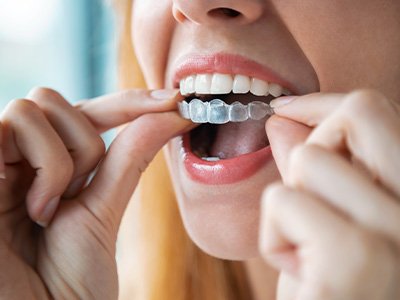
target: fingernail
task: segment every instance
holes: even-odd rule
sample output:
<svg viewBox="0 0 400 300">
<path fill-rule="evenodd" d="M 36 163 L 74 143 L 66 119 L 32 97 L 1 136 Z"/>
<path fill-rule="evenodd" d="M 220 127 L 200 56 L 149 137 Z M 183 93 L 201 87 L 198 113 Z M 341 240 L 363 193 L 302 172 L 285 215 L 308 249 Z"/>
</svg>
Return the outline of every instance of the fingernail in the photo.
<svg viewBox="0 0 400 300">
<path fill-rule="evenodd" d="M 161 89 L 157 90 L 153 90 L 150 94 L 153 99 L 158 100 L 167 100 L 175 97 L 179 92 L 179 90 L 175 89 Z"/>
<path fill-rule="evenodd" d="M 276 108 L 281 107 L 290 103 L 299 97 L 297 96 L 285 96 L 281 97 L 274 99 L 270 102 L 270 106 L 273 108 Z"/>
<path fill-rule="evenodd" d="M 58 196 L 53 198 L 46 204 L 46 205 L 41 214 L 41 215 L 36 222 L 38 224 L 43 227 L 47 227 L 47 226 L 51 220 L 57 208 L 58 204 L 60 200 L 60 196 Z"/>
</svg>

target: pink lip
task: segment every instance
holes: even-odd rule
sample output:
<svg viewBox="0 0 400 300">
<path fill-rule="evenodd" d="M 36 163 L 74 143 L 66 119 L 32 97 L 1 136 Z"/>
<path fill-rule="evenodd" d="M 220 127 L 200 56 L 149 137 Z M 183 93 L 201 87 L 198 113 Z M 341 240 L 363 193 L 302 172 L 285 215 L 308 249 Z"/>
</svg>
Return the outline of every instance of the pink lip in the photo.
<svg viewBox="0 0 400 300">
<path fill-rule="evenodd" d="M 190 134 L 186 133 L 183 137 L 183 161 L 185 168 L 192 180 L 205 184 L 212 185 L 231 184 L 248 178 L 252 176 L 268 162 L 273 159 L 271 148 L 270 146 L 261 149 L 261 150 L 236 157 L 213 162 L 206 161 L 196 156 L 192 151 L 190 145 Z"/>
<path fill-rule="evenodd" d="M 178 60 L 182 63 L 178 62 L 178 66 L 175 71 L 173 78 L 173 85 L 175 88 L 179 87 L 179 81 L 183 78 L 195 74 L 223 73 L 224 74 L 239 74 L 257 78 L 269 82 L 276 83 L 290 90 L 294 94 L 299 94 L 297 88 L 291 83 L 283 79 L 275 72 L 266 66 L 260 64 L 255 61 L 239 55 L 230 54 L 221 52 L 221 53 L 206 55 L 187 55 Z"/>
</svg>

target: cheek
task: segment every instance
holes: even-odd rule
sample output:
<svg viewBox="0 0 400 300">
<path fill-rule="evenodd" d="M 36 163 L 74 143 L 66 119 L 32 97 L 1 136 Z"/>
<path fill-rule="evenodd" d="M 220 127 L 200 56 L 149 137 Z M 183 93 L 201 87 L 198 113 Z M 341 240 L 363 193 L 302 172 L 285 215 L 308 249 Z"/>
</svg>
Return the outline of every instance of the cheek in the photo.
<svg viewBox="0 0 400 300">
<path fill-rule="evenodd" d="M 172 5 L 171 1 L 139 0 L 134 1 L 132 16 L 132 40 L 138 62 L 141 68 L 147 84 L 149 88 L 153 89 L 162 88 L 164 84 L 165 68 L 168 57 L 170 42 L 174 28 L 174 20 L 172 14 Z"/>
<path fill-rule="evenodd" d="M 317 6 L 313 0 L 273 0 L 275 8 L 313 66 L 319 78 L 321 91 L 331 91 L 344 92 L 361 87 L 375 88 L 381 90 L 387 83 L 380 74 L 391 72 L 393 77 L 397 71 L 393 69 L 394 62 L 396 58 L 396 50 L 398 58 L 399 35 L 399 15 L 400 2 L 391 0 L 389 5 L 384 6 L 381 1 L 375 0 L 333 1 L 327 0 L 319 1 Z M 384 60 L 380 59 L 384 56 Z"/>
</svg>

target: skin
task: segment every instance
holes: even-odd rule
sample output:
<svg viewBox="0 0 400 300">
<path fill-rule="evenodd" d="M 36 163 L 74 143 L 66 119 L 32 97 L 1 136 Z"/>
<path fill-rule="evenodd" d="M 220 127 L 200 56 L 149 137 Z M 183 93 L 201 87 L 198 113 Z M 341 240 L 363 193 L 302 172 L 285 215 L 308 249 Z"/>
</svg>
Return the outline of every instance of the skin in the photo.
<svg viewBox="0 0 400 300">
<path fill-rule="evenodd" d="M 183 120 L 174 112 L 177 100 L 176 91 L 160 91 L 156 94 L 141 90 L 127 91 L 100 97 L 73 107 L 57 92 L 44 88 L 38 88 L 31 91 L 27 98 L 12 101 L 2 114 L 1 138 L 2 142 L 1 171 L 3 178 L 0 183 L 0 264 L 3 271 L 0 276 L 0 298 L 17 299 L 117 299 L 119 294 L 115 251 L 118 228 L 124 211 L 142 172 L 162 146 L 172 137 L 192 127 L 188 122 Z M 104 145 L 99 134 L 109 129 L 129 122 L 116 138 L 105 155 Z M 98 163 L 99 167 L 93 179 L 87 187 L 83 186 L 89 174 Z M 169 123 L 163 128 L 159 129 L 160 122 Z M 50 199 L 57 199 L 54 206 Z M 144 137 L 158 136 L 150 140 Z"/>
<path fill-rule="evenodd" d="M 376 177 L 376 168 L 395 177 L 392 165 L 395 155 L 387 156 L 384 150 L 376 147 L 384 139 L 377 134 L 373 140 L 370 131 L 377 131 L 376 126 L 363 126 L 366 121 L 386 119 L 395 109 L 389 105 L 384 109 L 379 108 L 380 103 L 400 99 L 398 80 L 400 73 L 400 62 L 398 58 L 400 22 L 400 4 L 396 1 L 324 1 L 315 6 L 315 1 L 192 1 L 174 0 L 155 5 L 155 1 L 137 0 L 134 3 L 132 29 L 136 53 L 147 83 L 151 88 L 172 87 L 172 77 L 177 62 L 188 53 L 202 54 L 220 52 L 241 54 L 269 67 L 294 84 L 301 95 L 320 91 L 314 98 L 297 99 L 286 108 L 276 109 L 276 115 L 267 122 L 266 129 L 272 148 L 276 164 L 268 164 L 256 175 L 247 180 L 224 186 L 205 186 L 190 180 L 185 172 L 179 157 L 179 140 L 171 141 L 166 151 L 182 217 L 189 235 L 200 248 L 212 255 L 227 259 L 248 260 L 262 256 L 280 271 L 297 279 L 290 281 L 301 285 L 299 299 L 328 299 L 324 293 L 340 291 L 330 286 L 332 278 L 320 279 L 321 291 L 317 288 L 314 295 L 310 295 L 311 279 L 305 278 L 300 252 L 309 245 L 278 228 L 284 226 L 289 228 L 305 223 L 306 216 L 315 222 L 307 221 L 312 227 L 320 228 L 325 215 L 334 214 L 333 221 L 326 227 L 335 227 L 350 215 L 345 206 L 331 205 L 330 196 L 340 185 L 325 184 L 326 188 L 322 196 L 315 191 L 320 174 L 327 174 L 324 182 L 333 183 L 335 172 L 351 181 L 353 177 L 344 170 L 358 167 L 346 161 L 346 168 L 335 170 L 333 162 L 355 156 Z M 277 217 L 284 204 L 292 198 L 300 203 L 303 194 L 318 206 L 313 213 L 303 214 L 304 209 L 299 203 L 289 217 Z M 364 231 L 354 234 L 359 223 L 352 219 L 340 230 L 330 230 L 340 236 L 366 235 Z M 362 184 L 346 185 L 346 190 L 353 195 L 348 201 L 361 196 L 356 193 L 375 183 L 366 181 Z M 339 258 L 332 250 L 318 249 L 311 253 L 336 264 Z M 395 130 L 400 121 L 393 117 L 386 146 L 399 141 Z M 232 19 L 217 11 L 221 8 L 232 8 L 241 14 Z M 347 245 L 336 239 L 333 244 L 343 248 L 343 253 L 349 253 L 349 247 L 370 247 L 370 245 Z M 380 167 L 368 163 L 374 149 L 378 152 Z M 353 148 L 352 126 L 361 129 L 353 132 L 361 140 L 367 139 Z M 316 236 L 303 238 L 319 244 L 324 233 L 319 231 Z M 271 185 L 262 197 L 265 209 L 259 206 L 260 195 L 267 185 Z M 326 159 L 331 163 L 324 169 L 319 166 L 320 159 Z M 311 134 L 311 128 L 326 128 L 321 134 Z M 325 262 L 314 271 L 314 276 L 329 265 Z M 291 267 L 288 271 L 275 261 L 282 260 Z M 360 213 L 367 213 L 364 204 L 358 207 Z M 351 261 L 355 258 L 348 255 L 340 261 Z M 264 267 L 264 276 L 270 276 L 271 271 Z M 350 279 L 354 274 L 349 271 L 343 278 Z M 292 287 L 293 294 L 280 296 L 291 298 L 297 289 Z M 271 184 L 281 178 L 285 184 Z M 311 178 L 306 189 L 302 181 Z M 283 286 L 288 286 L 289 280 L 285 276 Z M 261 272 L 250 266 L 250 273 Z M 261 291 L 259 296 L 265 298 L 266 292 Z M 260 284 L 255 284 L 254 288 L 260 291 Z M 351 93 L 358 89 L 366 89 L 362 92 Z M 400 195 L 395 192 L 392 202 Z M 360 150 L 367 145 L 370 151 Z M 340 278 L 341 272 L 331 277 Z M 359 113 L 365 111 L 369 118 Z M 360 268 L 355 272 L 360 273 L 365 268 Z M 339 195 L 331 196 L 339 201 Z M 304 176 L 308 171 L 314 175 Z M 358 249 L 355 253 L 364 252 Z M 390 226 L 398 226 L 397 222 Z"/>
<path fill-rule="evenodd" d="M 166 148 L 181 212 L 188 233 L 202 249 L 218 257 L 247 260 L 250 278 L 257 299 L 274 299 L 274 289 L 264 289 L 274 281 L 275 271 L 258 263 L 266 262 L 280 273 L 277 299 L 399 299 L 400 189 L 398 182 L 400 143 L 400 90 L 396 81 L 400 74 L 398 51 L 400 47 L 400 3 L 396 1 L 361 0 L 357 1 L 292 1 L 220 0 L 164 1 L 136 0 L 134 5 L 133 36 L 138 58 L 150 89 L 170 88 L 174 62 L 187 51 L 225 51 L 244 54 L 270 67 L 295 84 L 304 96 L 274 101 L 276 115 L 267 121 L 266 128 L 276 163 L 267 166 L 254 177 L 230 187 L 211 188 L 197 185 L 182 178 L 174 139 Z M 157 151 L 173 137 L 191 129 L 193 125 L 181 119 L 174 111 L 179 98 L 173 90 L 154 92 L 138 90 L 117 93 L 72 106 L 56 91 L 35 88 L 25 99 L 14 100 L 1 115 L 1 140 L 0 173 L 7 178 L 0 180 L 0 266 L 1 298 L 30 298 L 117 299 L 119 291 L 115 258 L 115 242 L 121 218 L 142 171 Z M 102 131 L 127 123 L 106 154 L 99 135 Z M 231 19 L 207 12 L 221 7 L 231 7 L 241 13 L 241 17 Z M 88 175 L 99 164 L 94 178 L 87 187 L 83 185 Z M 214 198 L 212 202 L 198 201 L 197 196 L 203 199 Z"/>
<path fill-rule="evenodd" d="M 400 99 L 397 79 L 400 73 L 398 58 L 400 5 L 395 1 L 386 1 L 385 9 L 380 9 L 381 1 L 343 1 L 339 2 L 323 1 L 316 9 L 313 1 L 262 1 L 205 1 L 193 1 L 192 5 L 184 1 L 166 1 L 156 6 L 153 1 L 135 0 L 133 10 L 132 33 L 138 59 L 150 88 L 172 87 L 172 77 L 177 62 L 187 53 L 204 54 L 219 51 L 243 55 L 271 68 L 283 77 L 294 84 L 301 94 L 316 92 L 348 92 L 358 88 L 377 88 L 393 99 Z M 225 186 L 205 186 L 190 180 L 179 160 L 179 141 L 170 143 L 168 155 L 175 187 L 183 219 L 190 236 L 202 249 L 215 256 L 230 259 L 247 259 L 260 255 L 257 247 L 259 219 L 259 198 L 266 185 L 280 178 L 275 163 L 270 163 L 251 179 Z M 289 135 L 297 139 L 300 134 L 284 126 L 285 133 L 280 133 L 278 121 L 274 118 L 268 123 L 270 142 L 280 149 L 291 143 L 282 139 Z M 217 14 L 210 17 L 207 12 L 221 7 L 232 7 L 243 14 L 238 18 L 230 19 Z M 286 158 L 289 149 L 274 151 L 275 159 Z M 212 198 L 212 202 L 201 201 Z M 355 23 L 354 18 L 361 21 Z M 385 60 L 375 58 L 385 57 Z"/>
</svg>

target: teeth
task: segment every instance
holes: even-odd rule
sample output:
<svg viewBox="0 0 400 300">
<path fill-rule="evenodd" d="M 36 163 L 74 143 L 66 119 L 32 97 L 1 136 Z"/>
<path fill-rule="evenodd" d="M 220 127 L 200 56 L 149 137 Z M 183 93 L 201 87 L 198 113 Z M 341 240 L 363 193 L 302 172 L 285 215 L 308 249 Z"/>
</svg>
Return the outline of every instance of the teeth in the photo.
<svg viewBox="0 0 400 300">
<path fill-rule="evenodd" d="M 291 95 L 291 92 L 287 89 L 284 88 L 282 92 L 283 95 L 287 96 Z"/>
<path fill-rule="evenodd" d="M 195 86 L 196 76 L 194 75 L 186 77 L 186 78 L 184 82 L 184 87 L 185 85 L 184 91 L 185 89 L 186 94 L 190 94 L 195 93 Z"/>
<path fill-rule="evenodd" d="M 257 96 L 261 96 L 268 95 L 269 91 L 269 87 L 268 83 L 262 80 L 256 78 L 252 78 L 250 90 L 251 93 Z"/>
<path fill-rule="evenodd" d="M 185 79 L 182 79 L 180 82 L 180 91 L 181 95 L 183 95 L 190 94 L 186 92 L 185 87 Z"/>
<path fill-rule="evenodd" d="M 211 86 L 212 75 L 208 74 L 201 74 L 196 76 L 195 85 L 195 92 L 198 94 L 210 94 L 210 90 Z M 186 85 L 185 87 L 185 92 L 186 90 Z"/>
<path fill-rule="evenodd" d="M 279 97 L 283 93 L 283 89 L 280 85 L 272 83 L 271 82 L 269 89 L 270 94 L 275 97 Z"/>
<path fill-rule="evenodd" d="M 183 118 L 188 119 L 195 123 L 224 124 L 228 122 L 242 122 L 249 119 L 260 120 L 266 117 L 271 116 L 274 112 L 270 105 L 260 101 L 255 101 L 251 102 L 247 105 L 244 105 L 239 102 L 235 102 L 230 105 L 219 99 L 215 99 L 209 102 L 204 102 L 198 99 L 192 99 L 189 104 L 185 101 L 178 103 L 179 112 Z"/>
<path fill-rule="evenodd" d="M 277 98 L 283 94 L 286 95 L 290 94 L 290 91 L 275 83 L 269 83 L 263 80 L 239 74 L 233 75 L 216 73 L 214 74 L 200 74 L 187 76 L 180 81 L 180 93 L 185 96 L 195 93 L 200 94 L 228 94 L 232 92 L 235 94 L 245 94 L 249 92 L 257 96 L 266 96 L 270 94 Z"/>
<path fill-rule="evenodd" d="M 238 94 L 245 94 L 249 92 L 250 91 L 251 83 L 250 77 L 242 75 L 235 75 L 235 77 L 233 83 L 232 92 Z"/>
<path fill-rule="evenodd" d="M 218 161 L 221 159 L 218 157 L 202 157 L 203 160 L 211 162 Z"/>
<path fill-rule="evenodd" d="M 210 94 L 228 94 L 231 92 L 233 83 L 233 79 L 232 79 L 231 75 L 225 74 L 214 74 L 212 77 L 211 87 L 210 90 Z"/>
</svg>

